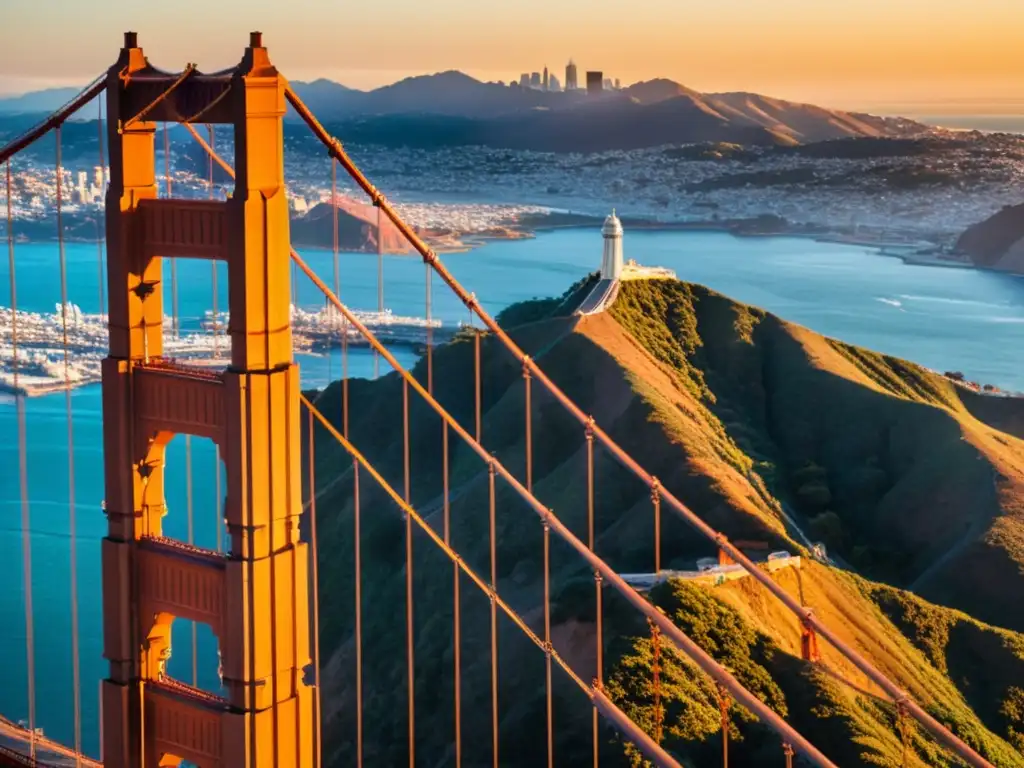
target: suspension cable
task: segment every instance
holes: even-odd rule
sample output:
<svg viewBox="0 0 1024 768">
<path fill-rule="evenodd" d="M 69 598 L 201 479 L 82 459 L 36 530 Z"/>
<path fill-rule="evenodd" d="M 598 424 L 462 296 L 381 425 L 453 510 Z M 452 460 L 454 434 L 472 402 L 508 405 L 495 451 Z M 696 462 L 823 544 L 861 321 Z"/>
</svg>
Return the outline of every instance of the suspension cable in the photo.
<svg viewBox="0 0 1024 768">
<path fill-rule="evenodd" d="M 661 535 L 660 484 L 656 477 L 654 480 L 650 495 L 652 502 L 654 517 L 654 573 L 657 574 L 661 572 Z"/>
<path fill-rule="evenodd" d="M 98 113 L 97 123 L 98 127 L 98 145 L 100 176 L 100 182 L 98 190 L 105 203 L 105 193 L 106 163 L 104 149 L 104 134 L 103 99 L 97 99 Z M 104 284 L 105 280 L 103 235 L 101 237 L 99 217 L 97 217 L 97 248 L 99 313 L 102 319 L 106 314 L 105 307 L 105 295 Z"/>
<path fill-rule="evenodd" d="M 363 702 L 362 617 L 361 519 L 359 477 L 360 464 L 353 456 L 353 496 L 354 530 L 355 610 L 356 679 L 356 690 L 357 707 L 356 711 L 357 729 L 357 768 L 363 768 Z"/>
<path fill-rule="evenodd" d="M 720 684 L 717 687 L 720 712 L 720 726 L 722 734 L 723 768 L 728 768 L 729 756 L 728 748 L 729 744 L 729 735 L 730 727 L 729 716 L 730 700 L 728 690 Z"/>
<path fill-rule="evenodd" d="M 30 756 L 34 760 L 36 756 L 34 634 L 30 512 L 27 469 L 27 430 L 24 393 L 19 390 L 18 319 L 15 250 L 13 232 L 13 191 L 11 175 L 11 160 L 6 162 L 6 201 L 8 258 L 10 289 L 13 384 L 15 394 L 18 428 L 20 505 L 21 509 L 22 543 L 26 638 L 26 662 Z"/>
<path fill-rule="evenodd" d="M 546 685 L 547 744 L 547 768 L 554 768 L 554 740 L 553 717 L 552 678 L 552 654 L 553 648 L 551 636 L 550 593 L 550 524 L 544 520 L 543 527 L 544 593 L 544 610 Z"/>
<path fill-rule="evenodd" d="M 474 336 L 474 392 L 475 414 L 475 438 L 478 443 L 482 442 L 482 396 L 481 373 L 481 348 L 480 331 L 475 329 Z"/>
<path fill-rule="evenodd" d="M 614 569 L 588 549 L 551 511 L 542 504 L 502 465 L 495 460 L 419 383 L 398 361 L 394 356 L 354 314 L 331 293 L 330 289 L 292 247 L 291 258 L 301 270 L 346 318 L 355 329 L 430 406 L 480 458 L 488 462 L 495 461 L 497 470 L 517 494 L 543 519 L 547 519 L 560 537 L 567 543 L 621 595 L 635 608 L 656 621 L 664 634 L 670 638 L 675 646 L 715 680 L 724 684 L 745 707 L 784 737 L 817 765 L 833 768 L 834 764 L 776 713 L 748 691 L 724 668 L 688 637 L 665 616 L 656 610 L 623 580 Z M 622 727 L 626 727 L 619 717 L 629 720 L 596 689 L 593 698 L 604 715 Z M 222 159 L 214 155 L 216 161 L 233 177 L 233 169 Z M 190 126 L 186 126 L 209 153 L 213 151 Z M 590 418 L 584 420 L 599 434 L 596 426 Z M 430 537 L 442 545 L 441 539 L 434 534 Z M 307 399 L 300 393 L 301 400 L 310 405 Z M 337 433 L 328 423 L 329 432 Z"/>
<path fill-rule="evenodd" d="M 429 265 L 425 265 L 425 297 L 426 331 L 427 387 L 428 392 L 433 394 L 433 338 L 432 315 L 432 271 Z"/>
<path fill-rule="evenodd" d="M 454 719 L 456 768 L 461 768 L 462 760 L 461 725 L 461 625 L 460 584 L 459 568 L 457 563 L 453 563 L 453 613 L 454 679 Z M 451 547 L 451 516 L 449 466 L 449 435 L 447 422 L 442 422 L 443 488 L 444 544 Z"/>
<path fill-rule="evenodd" d="M 531 396 L 531 378 L 528 366 L 524 362 L 522 373 L 524 382 L 525 418 L 525 459 L 526 487 L 528 491 L 532 493 L 532 478 L 533 474 L 532 469 L 532 419 Z"/>
<path fill-rule="evenodd" d="M 0 148 L 0 164 L 5 163 L 16 154 L 32 144 L 50 131 L 61 125 L 69 118 L 100 94 L 106 90 L 106 72 L 97 77 L 93 82 L 59 109 L 35 126 L 31 128 L 4 146 Z"/>
<path fill-rule="evenodd" d="M 594 474 L 593 447 L 593 432 L 588 424 L 585 434 L 587 461 L 587 507 L 588 529 L 588 547 L 595 555 Z M 603 648 L 602 613 L 602 584 L 600 571 L 594 570 L 595 586 L 595 619 L 596 623 L 595 640 L 595 687 L 603 687 Z M 593 742 L 593 768 L 598 768 L 600 760 L 599 755 L 599 713 L 596 704 L 593 709 L 592 720 Z"/>
<path fill-rule="evenodd" d="M 928 713 L 859 653 L 805 609 L 722 534 L 713 529 L 673 494 L 662 486 L 659 492 L 673 510 L 740 565 L 798 617 L 808 617 L 820 634 L 863 673 L 887 692 L 893 699 L 906 700 L 908 711 L 941 742 L 971 765 L 994 768 L 991 764 Z M 329 134 L 290 87 L 285 94 L 288 101 L 316 136 L 338 160 L 342 166 L 421 256 L 427 261 L 472 313 L 476 314 L 490 331 L 496 335 L 518 361 L 527 357 L 520 348 L 483 308 L 472 293 L 467 292 L 444 265 L 433 250 L 400 218 L 381 192 L 374 187 L 346 153 L 341 143 Z M 601 428 L 594 425 L 595 435 L 616 460 L 651 487 L 654 479 Z M 589 418 L 534 362 L 529 361 L 531 372 L 556 399 L 582 424 Z"/>
<path fill-rule="evenodd" d="M 215 360 L 219 357 L 219 327 L 218 304 L 217 267 L 216 260 L 211 259 L 212 310 L 213 316 L 212 330 L 213 334 L 213 351 Z M 208 172 L 209 176 L 208 189 L 208 197 L 211 202 L 214 198 L 214 163 L 212 154 L 208 159 Z M 215 128 L 214 124 L 208 124 L 207 128 L 211 150 L 215 148 Z"/>
<path fill-rule="evenodd" d="M 405 502 L 399 494 L 367 460 L 319 411 L 304 395 L 300 394 L 300 400 L 316 417 L 321 424 L 348 453 L 353 456 L 354 461 L 364 468 L 406 516 L 414 520 L 417 525 L 468 578 L 541 650 L 546 652 L 545 643 L 529 626 L 526 621 L 449 546 L 412 506 Z M 600 692 L 587 685 L 555 650 L 550 656 L 568 676 L 586 695 L 599 703 L 602 712 L 646 755 L 662 768 L 680 768 L 679 763 L 655 743 L 612 702 Z"/>
<path fill-rule="evenodd" d="M 377 213 L 377 310 L 379 315 L 383 313 L 384 309 L 384 286 L 383 263 L 384 246 L 383 217 L 382 210 L 378 206 Z M 379 354 L 374 350 L 373 363 L 373 377 L 376 381 L 379 375 Z"/>
<path fill-rule="evenodd" d="M 415 663 L 414 640 L 413 543 L 412 518 L 407 514 L 405 522 L 406 586 L 406 641 L 408 684 L 408 723 L 409 767 L 415 768 Z M 408 382 L 403 380 L 403 444 L 404 466 L 404 498 L 407 504 L 411 503 L 409 401 Z"/>
<path fill-rule="evenodd" d="M 316 501 L 315 460 L 315 423 L 313 415 L 309 410 L 308 429 L 309 433 L 308 446 L 308 460 L 309 506 L 312 550 L 311 557 L 313 601 L 313 653 L 314 675 L 314 721 L 315 735 L 314 740 L 315 760 L 314 765 L 318 768 L 321 764 L 322 735 L 321 714 L 322 701 L 321 692 L 320 650 L 319 633 L 319 579 Z"/>
<path fill-rule="evenodd" d="M 60 269 L 64 383 L 67 426 L 68 453 L 69 511 L 71 621 L 74 727 L 74 743 L 76 767 L 81 765 L 81 708 L 78 613 L 77 568 L 77 535 L 76 526 L 74 440 L 69 350 L 67 325 L 68 303 L 66 258 L 62 217 L 62 193 L 63 180 L 61 126 L 55 129 L 56 143 L 56 220 L 58 235 Z"/>
<path fill-rule="evenodd" d="M 498 649 L 496 599 L 497 593 L 496 525 L 495 460 L 492 456 L 488 464 L 489 504 L 490 580 L 490 586 L 493 593 L 490 604 L 491 656 L 491 696 L 493 768 L 499 768 L 499 728 L 498 705 Z"/>
<path fill-rule="evenodd" d="M 175 339 L 179 339 L 180 331 L 180 322 L 178 308 L 177 275 L 177 258 L 172 257 L 170 261 L 171 273 L 170 279 L 171 287 L 172 331 Z M 167 199 L 172 198 L 172 180 L 170 168 L 170 146 L 168 124 L 164 121 L 163 126 L 164 160 L 165 170 L 165 186 Z"/>
<path fill-rule="evenodd" d="M 190 434 L 185 434 L 185 454 L 187 531 L 187 544 L 194 545 L 194 518 L 193 495 L 192 460 L 192 443 Z M 191 620 L 192 686 L 198 688 L 197 628 L 197 622 Z"/>
</svg>

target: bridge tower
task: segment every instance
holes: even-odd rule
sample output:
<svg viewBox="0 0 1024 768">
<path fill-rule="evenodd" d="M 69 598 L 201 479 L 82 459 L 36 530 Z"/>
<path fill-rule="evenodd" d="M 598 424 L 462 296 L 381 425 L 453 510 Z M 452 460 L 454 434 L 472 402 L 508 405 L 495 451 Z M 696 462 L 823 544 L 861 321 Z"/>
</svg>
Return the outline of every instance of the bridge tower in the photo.
<svg viewBox="0 0 1024 768">
<path fill-rule="evenodd" d="M 162 72 L 149 65 L 133 33 L 127 33 L 118 61 L 107 73 L 111 181 L 106 202 L 110 352 L 102 367 L 107 535 L 102 544 L 104 643 L 110 676 L 102 683 L 104 764 L 113 768 L 153 768 L 188 761 L 204 768 L 308 767 L 313 765 L 313 699 L 303 675 L 310 662 L 306 545 L 298 537 L 301 508 L 298 369 L 293 360 L 290 315 L 289 227 L 283 168 L 283 126 L 286 81 L 272 65 L 259 33 L 254 33 L 238 67 L 214 74 Z M 185 366 L 163 356 L 162 256 L 225 260 L 229 279 L 230 365 L 222 372 Z M 228 482 L 222 510 L 228 535 L 225 555 L 185 545 L 163 537 L 162 520 L 167 511 L 164 496 L 164 451 L 176 433 L 211 438 L 219 447 Z M 218 123 L 233 126 L 237 186 L 226 201 L 158 199 L 154 141 L 157 121 Z M 164 671 L 175 617 L 209 624 L 219 641 L 225 697 L 212 696 L 170 679 Z"/>
</svg>

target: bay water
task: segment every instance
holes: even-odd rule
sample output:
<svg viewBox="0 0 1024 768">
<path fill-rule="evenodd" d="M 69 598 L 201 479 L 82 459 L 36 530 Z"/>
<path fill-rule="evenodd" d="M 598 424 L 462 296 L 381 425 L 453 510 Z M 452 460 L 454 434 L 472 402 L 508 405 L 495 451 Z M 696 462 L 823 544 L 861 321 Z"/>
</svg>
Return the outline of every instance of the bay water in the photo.
<svg viewBox="0 0 1024 768">
<path fill-rule="evenodd" d="M 865 248 L 794 238 L 737 238 L 720 232 L 626 232 L 624 254 L 644 264 L 672 267 L 682 279 L 704 284 L 735 299 L 761 307 L 824 334 L 917 362 L 937 370 L 960 370 L 973 380 L 1024 392 L 1024 373 L 1015 356 L 1024 346 L 1024 278 L 982 271 L 908 265 Z M 69 471 L 68 427 L 64 392 L 25 400 L 37 710 L 36 723 L 51 737 L 70 745 L 73 741 Z M 102 656 L 100 541 L 107 527 L 100 507 L 103 491 L 100 386 L 94 384 L 71 392 L 81 673 L 84 749 L 98 756 L 99 684 L 108 667 Z M 497 241 L 470 252 L 443 257 L 453 274 L 491 313 L 520 300 L 556 295 L 600 264 L 602 241 L 596 229 L 566 229 L 519 241 Z M 15 720 L 27 717 L 24 595 L 17 413 L 13 398 L 0 401 L 0 714 Z M 19 308 L 50 313 L 60 299 L 57 245 L 42 243 L 16 246 Z M 196 438 L 191 449 L 195 542 L 214 547 L 218 511 L 213 444 Z M 385 305 L 396 314 L 424 316 L 426 269 L 418 257 L 385 257 Z M 90 313 L 99 306 L 97 246 L 73 243 L 66 247 L 69 300 Z M 184 327 L 193 327 L 212 301 L 210 262 L 180 260 L 178 265 L 179 305 Z M 341 254 L 341 298 L 356 310 L 376 308 L 376 255 Z M 185 439 L 177 436 L 168 448 L 168 536 L 186 539 Z M 191 624 L 176 621 L 170 673 L 181 680 L 192 680 Z M 215 691 L 219 689 L 214 637 L 199 626 L 197 666 L 199 686 Z M 331 357 L 299 355 L 304 386 L 322 386 L 341 372 L 338 352 Z M 467 310 L 435 276 L 432 281 L 432 313 L 449 326 L 469 319 Z M 307 251 L 306 260 L 329 285 L 333 280 L 332 255 L 323 251 Z M 364 348 L 350 351 L 350 375 L 372 376 L 373 358 Z M 324 306 L 315 287 L 302 277 L 298 284 L 298 302 L 305 310 Z M 222 265 L 217 279 L 219 308 L 227 308 L 227 277 Z M 0 304 L 9 305 L 7 264 L 0 265 Z M 409 349 L 394 350 L 402 364 L 411 365 L 416 358 Z M 165 298 L 170 271 L 165 270 Z"/>
</svg>

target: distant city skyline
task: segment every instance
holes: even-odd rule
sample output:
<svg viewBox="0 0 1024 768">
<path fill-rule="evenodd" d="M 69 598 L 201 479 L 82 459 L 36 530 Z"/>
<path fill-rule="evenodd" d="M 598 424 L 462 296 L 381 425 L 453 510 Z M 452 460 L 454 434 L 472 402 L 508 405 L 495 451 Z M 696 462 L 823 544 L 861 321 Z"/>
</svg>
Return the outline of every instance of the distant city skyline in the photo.
<svg viewBox="0 0 1024 768">
<path fill-rule="evenodd" d="M 361 89 L 370 89 L 414 75 L 456 69 L 482 80 L 515 81 L 524 69 L 563 73 L 570 56 L 580 68 L 614 73 L 625 84 L 664 76 L 701 91 L 753 91 L 782 98 L 850 109 L 889 107 L 905 110 L 921 103 L 978 104 L 981 111 L 1024 112 L 1024 4 L 1017 0 L 987 0 L 973 4 L 943 0 L 862 0 L 853 14 L 846 4 L 803 0 L 777 0 L 769 5 L 740 0 L 646 0 L 640 3 L 570 0 L 554 5 L 532 0 L 497 6 L 460 0 L 441 0 L 429 6 L 401 0 L 390 6 L 386 26 L 368 4 L 341 11 L 327 0 L 301 0 L 258 9 L 234 0 L 213 4 L 179 0 L 172 13 L 160 5 L 135 5 L 125 11 L 110 0 L 81 4 L 63 0 L 43 0 L 33 3 L 5 3 L 0 39 L 0 94 L 10 95 L 57 85 L 81 85 L 111 62 L 126 28 L 135 29 L 154 65 L 179 71 L 189 60 L 210 71 L 237 61 L 251 29 L 262 29 L 274 60 L 291 79 L 309 80 L 324 77 Z M 344 19 L 344 35 L 330 22 L 331 18 Z M 493 30 L 500 29 L 501 44 L 496 46 Z"/>
</svg>

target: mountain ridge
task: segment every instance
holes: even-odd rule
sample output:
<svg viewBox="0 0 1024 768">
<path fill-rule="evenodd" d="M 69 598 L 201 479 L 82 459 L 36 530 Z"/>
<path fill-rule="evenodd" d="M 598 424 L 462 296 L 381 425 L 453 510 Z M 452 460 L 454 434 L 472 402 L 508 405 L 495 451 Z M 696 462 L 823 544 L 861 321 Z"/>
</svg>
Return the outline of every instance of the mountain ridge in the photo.
<svg viewBox="0 0 1024 768">
<path fill-rule="evenodd" d="M 548 92 L 493 82 L 483 82 L 454 69 L 432 74 L 412 76 L 369 91 L 355 90 L 330 80 L 296 81 L 291 86 L 323 123 L 332 123 L 347 138 L 372 142 L 376 135 L 388 136 L 387 142 L 414 146 L 453 146 L 478 145 L 554 152 L 624 150 L 671 144 L 726 142 L 750 145 L 788 145 L 855 137 L 901 137 L 930 133 L 931 129 L 913 121 L 836 110 L 749 93 L 702 93 L 666 78 L 638 82 L 622 90 L 590 96 L 584 90 Z M 44 91 L 12 99 L 0 99 L 0 114 L 13 115 L 31 105 L 40 109 L 47 98 L 56 109 L 58 92 Z"/>
<path fill-rule="evenodd" d="M 989 512 L 958 501 L 990 480 L 991 461 L 1018 460 L 1024 442 L 987 424 L 1015 431 L 1024 423 L 1022 404 L 1009 398 L 982 398 L 912 364 L 835 342 L 702 287 L 675 281 L 626 282 L 610 312 L 584 318 L 567 317 L 586 285 L 572 286 L 561 298 L 527 301 L 501 312 L 499 323 L 585 413 L 590 413 L 619 445 L 712 527 L 734 541 L 753 541 L 803 555 L 802 567 L 777 570 L 771 577 L 973 748 L 999 766 L 1023 766 L 1024 714 L 1024 637 L 1012 599 L 1023 576 L 1004 573 L 995 579 L 962 559 L 944 570 L 948 579 L 965 581 L 961 590 L 932 586 L 927 603 L 899 586 L 902 546 L 886 547 L 904 522 L 920 523 L 920 509 L 934 508 L 922 531 L 930 558 L 940 557 L 946 533 Z M 712 587 L 672 581 L 649 595 L 682 630 L 840 765 L 953 766 L 958 762 L 915 728 L 903 763 L 896 707 L 851 664 L 825 643 L 818 664 L 800 658 L 801 622 L 750 578 Z M 353 475 L 339 446 L 317 433 L 321 565 L 326 765 L 348 765 L 353 755 L 352 547 Z M 488 474 L 476 454 L 456 442 L 450 457 L 450 507 L 442 503 L 441 422 L 416 399 L 410 403 L 411 503 L 437 529 L 449 518 L 451 541 L 469 567 L 488 573 Z M 364 549 L 375 570 L 364 575 L 363 630 L 376 641 L 363 649 L 364 685 L 394 690 L 404 679 L 404 530 L 401 515 L 372 482 L 360 482 Z M 434 705 L 418 719 L 417 757 L 429 765 L 448 763 L 451 749 L 451 563 L 420 536 L 415 540 L 416 690 Z M 586 441 L 579 424 L 540 388 L 533 389 L 533 493 L 578 535 L 588 530 Z M 497 637 L 502 764 L 514 767 L 543 764 L 545 719 L 544 655 L 503 619 Z M 594 450 L 594 547 L 617 572 L 650 572 L 654 526 L 649 489 L 605 452 Z M 661 660 L 665 745 L 687 765 L 706 765 L 722 753 L 715 687 L 665 643 Z M 542 619 L 541 530 L 535 514 L 503 483 L 496 488 L 497 588 L 535 630 Z M 517 477 L 525 474 L 522 370 L 490 333 L 480 336 L 482 443 Z M 610 599 L 604 603 L 604 679 L 609 696 L 649 733 L 653 730 L 650 633 L 642 618 Z M 552 644 L 586 680 L 593 670 L 596 634 L 593 573 L 552 536 L 550 580 Z M 350 439 L 395 488 L 403 483 L 404 447 L 389 436 L 402 428 L 402 380 L 393 374 L 378 381 L 350 381 Z M 488 600 L 470 589 L 461 596 L 464 760 L 474 763 L 490 760 L 489 662 L 488 647 Z M 471 332 L 434 351 L 433 396 L 464 426 L 474 423 L 474 346 Z M 590 761 L 590 707 L 563 677 L 554 678 L 558 763 L 584 764 Z M 393 698 L 376 696 L 365 705 L 366 744 L 381 765 L 402 763 L 404 719 Z M 661 518 L 662 568 L 691 570 L 694 559 L 715 553 L 713 544 L 665 509 Z M 732 709 L 730 753 L 739 765 L 766 765 L 779 757 L 777 736 Z M 800 523 L 871 575 L 859 576 L 819 562 L 786 532 L 779 500 L 792 501 Z M 600 742 L 602 766 L 637 765 L 628 745 L 604 728 Z M 322 412 L 340 420 L 341 387 L 337 382 L 318 395 Z M 923 497 L 902 522 L 893 511 L 913 486 Z M 967 428 L 1006 442 L 965 446 L 958 436 Z M 827 427 L 841 443 L 829 445 L 818 432 Z M 412 373 L 425 382 L 427 364 L 422 359 Z M 880 511 L 862 530 L 857 520 Z M 969 608 L 970 617 L 941 603 Z M 914 575 L 928 563 L 912 562 Z"/>
</svg>

